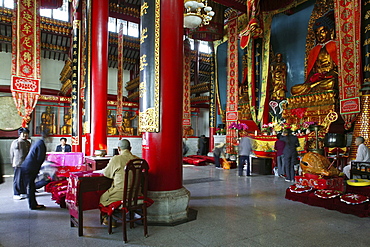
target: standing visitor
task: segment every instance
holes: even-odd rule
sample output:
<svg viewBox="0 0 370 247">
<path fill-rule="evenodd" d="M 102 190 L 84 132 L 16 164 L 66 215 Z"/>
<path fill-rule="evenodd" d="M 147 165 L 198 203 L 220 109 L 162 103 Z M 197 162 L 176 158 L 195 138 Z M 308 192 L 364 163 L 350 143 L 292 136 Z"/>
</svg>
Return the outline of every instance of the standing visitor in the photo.
<svg viewBox="0 0 370 247">
<path fill-rule="evenodd" d="M 281 140 L 282 134 L 281 133 L 277 134 L 277 140 L 275 143 L 274 148 L 276 151 L 277 162 L 278 168 L 278 175 L 281 177 L 286 177 L 284 176 L 285 174 L 284 157 L 283 150 L 284 152 L 285 142 Z"/>
<path fill-rule="evenodd" d="M 363 137 L 360 136 L 356 138 L 355 143 L 357 147 L 358 145 L 356 156 L 356 160 L 353 161 L 357 161 L 370 162 L 370 151 L 368 147 L 364 144 L 365 140 Z M 348 180 L 350 178 L 351 162 L 351 160 L 348 165 L 343 168 L 343 173 L 347 176 Z"/>
<path fill-rule="evenodd" d="M 242 137 L 239 144 L 239 159 L 238 174 L 240 177 L 243 176 L 243 172 L 244 166 L 245 164 L 247 167 L 246 176 L 250 176 L 250 154 L 252 150 L 251 142 L 250 138 L 246 137 Z"/>
<path fill-rule="evenodd" d="M 285 129 L 283 132 L 283 137 L 282 135 L 281 140 L 285 142 L 285 146 L 283 152 L 284 158 L 284 162 L 286 178 L 285 181 L 290 182 L 294 182 L 294 174 L 295 176 L 294 166 L 297 162 L 298 154 L 296 148 L 300 146 L 297 136 L 292 135 L 290 129 Z"/>
<path fill-rule="evenodd" d="M 219 169 L 222 169 L 220 162 L 220 157 L 225 158 L 224 148 L 225 144 L 225 143 L 222 142 L 215 146 L 215 147 L 213 151 L 215 164 L 215 167 Z"/>
<path fill-rule="evenodd" d="M 35 144 L 32 145 L 30 150 L 24 161 L 21 166 L 22 172 L 22 177 L 24 180 L 25 186 L 27 186 L 27 192 L 28 196 L 29 208 L 32 210 L 44 209 L 46 207 L 43 205 L 39 205 L 36 200 L 35 195 L 36 187 L 35 180 L 44 161 L 46 156 L 46 151 L 47 151 L 46 147 L 45 142 L 49 142 L 48 131 L 42 133 L 42 139 L 38 140 Z"/>
<path fill-rule="evenodd" d="M 13 141 L 10 148 L 10 154 L 12 165 L 14 169 L 13 188 L 13 199 L 19 199 L 17 200 L 23 199 L 27 197 L 27 193 L 25 185 L 21 175 L 21 165 L 24 160 L 29 152 L 31 144 L 28 140 L 29 132 L 28 128 L 20 128 L 18 131 L 19 138 Z"/>
<path fill-rule="evenodd" d="M 206 135 L 201 135 L 199 139 L 198 140 L 198 154 L 201 155 L 207 155 L 207 140 L 205 136 Z"/>
</svg>

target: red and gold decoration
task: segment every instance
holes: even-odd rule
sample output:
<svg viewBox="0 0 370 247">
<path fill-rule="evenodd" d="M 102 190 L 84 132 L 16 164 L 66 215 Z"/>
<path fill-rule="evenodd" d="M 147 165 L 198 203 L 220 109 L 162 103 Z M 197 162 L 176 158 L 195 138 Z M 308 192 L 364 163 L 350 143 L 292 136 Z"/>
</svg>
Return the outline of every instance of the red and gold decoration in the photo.
<svg viewBox="0 0 370 247">
<path fill-rule="evenodd" d="M 226 147 L 226 153 L 235 153 L 233 146 L 237 144 L 237 139 L 238 135 L 236 130 L 229 128 L 230 125 L 238 120 L 238 45 L 237 22 L 237 13 L 234 11 L 230 12 L 227 32 L 228 34 L 228 50 L 227 73 L 227 93 L 226 116 L 226 126 L 227 130 L 226 135 L 226 141 L 228 145 Z"/>
<path fill-rule="evenodd" d="M 117 79 L 117 106 L 116 121 L 116 125 L 120 138 L 123 134 L 122 121 L 123 116 L 122 109 L 123 89 L 123 64 L 124 66 L 123 55 L 124 48 L 123 44 L 124 42 L 123 31 L 123 24 L 121 23 L 120 25 L 118 37 L 118 70 L 117 74 L 118 78 Z"/>
<path fill-rule="evenodd" d="M 12 72 L 11 91 L 19 114 L 23 119 L 22 126 L 25 128 L 30 120 L 30 116 L 36 104 L 40 94 L 40 47 L 36 44 L 40 44 L 40 27 L 39 4 L 39 0 L 22 0 L 18 1 L 15 1 L 15 7 L 13 17 L 13 24 L 12 29 L 13 33 L 12 54 Z"/>
<path fill-rule="evenodd" d="M 295 176 L 295 180 L 297 185 L 306 186 L 313 187 L 311 188 L 317 189 L 321 189 L 341 191 L 341 192 L 345 191 L 344 181 L 343 177 L 334 176 L 336 177 L 319 177 L 321 176 L 305 173 L 307 174 L 305 174 L 301 176 Z"/>
<path fill-rule="evenodd" d="M 191 95 L 190 88 L 190 80 L 191 82 L 190 76 L 191 58 L 190 47 L 190 43 L 188 39 L 187 38 L 184 42 L 184 53 L 183 74 L 184 72 L 183 81 L 183 124 L 184 130 L 188 129 L 191 125 L 191 112 L 190 93 Z"/>
<path fill-rule="evenodd" d="M 291 185 L 289 188 L 290 191 L 294 193 L 303 193 L 311 191 L 313 188 L 309 186 L 300 185 L 298 184 L 294 184 L 296 185 Z"/>
<path fill-rule="evenodd" d="M 370 117 L 370 95 L 366 94 L 361 96 L 361 112 L 357 118 L 354 127 L 353 136 L 355 137 L 362 136 L 365 140 L 365 145 L 368 146 L 370 145 L 370 125 L 369 121 Z M 355 145 L 355 139 L 354 137 L 351 144 L 350 155 L 350 159 L 355 159 L 357 151 L 357 145 Z"/>
<path fill-rule="evenodd" d="M 139 88 L 140 92 L 140 97 L 139 132 L 159 132 L 160 128 L 160 78 L 160 48 L 159 50 L 160 42 L 160 19 L 161 15 L 160 12 L 161 0 L 150 0 L 148 1 L 142 1 L 140 16 L 141 16 L 140 45 L 140 84 Z"/>
<path fill-rule="evenodd" d="M 361 42 L 359 42 L 361 35 L 361 1 L 359 0 L 349 1 L 335 0 L 335 9 L 336 29 L 338 41 L 339 41 L 337 50 L 338 56 L 339 83 L 340 108 L 340 112 L 345 122 L 345 129 L 349 129 L 357 114 L 360 110 L 359 98 L 359 93 L 361 78 L 361 62 L 360 58 L 361 46 Z"/>
<path fill-rule="evenodd" d="M 343 202 L 351 205 L 355 205 L 367 202 L 368 200 L 369 202 L 369 197 L 368 197 L 364 195 L 356 194 L 352 193 L 348 193 L 346 194 L 341 196 L 340 199 Z"/>
<path fill-rule="evenodd" d="M 72 85 L 71 100 L 72 98 L 71 107 L 72 129 L 72 136 L 71 141 L 74 148 L 80 148 L 79 145 L 81 141 L 81 131 L 79 127 L 80 125 L 80 93 L 79 89 L 80 73 L 80 62 L 79 64 L 80 58 L 80 28 L 81 20 L 73 20 L 73 26 L 72 57 Z"/>
<path fill-rule="evenodd" d="M 342 194 L 340 191 L 332 190 L 317 190 L 314 192 L 315 196 L 316 196 L 323 199 L 331 199 L 336 197 Z"/>
</svg>

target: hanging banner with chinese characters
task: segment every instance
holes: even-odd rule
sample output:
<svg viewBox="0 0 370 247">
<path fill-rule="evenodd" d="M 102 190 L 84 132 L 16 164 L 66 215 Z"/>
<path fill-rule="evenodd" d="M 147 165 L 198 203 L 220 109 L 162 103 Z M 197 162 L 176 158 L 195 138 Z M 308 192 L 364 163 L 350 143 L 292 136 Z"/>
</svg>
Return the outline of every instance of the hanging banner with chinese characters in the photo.
<svg viewBox="0 0 370 247">
<path fill-rule="evenodd" d="M 227 78 L 227 92 L 226 115 L 226 126 L 227 130 L 226 135 L 226 141 L 227 145 L 226 148 L 226 152 L 231 154 L 235 153 L 234 147 L 237 143 L 237 139 L 238 135 L 237 132 L 229 128 L 232 123 L 238 121 L 238 44 L 237 21 L 237 15 L 235 11 L 232 11 L 229 17 L 227 33 L 228 35 L 228 43 Z"/>
<path fill-rule="evenodd" d="M 363 77 L 363 85 L 369 86 L 370 84 L 370 1 L 366 1 L 363 3 L 362 10 L 363 15 L 362 18 L 362 32 L 361 30 L 362 36 L 361 34 L 362 41 L 361 39 L 362 45 L 362 55 Z"/>
<path fill-rule="evenodd" d="M 120 139 L 123 134 L 122 121 L 122 108 L 123 88 L 123 68 L 124 70 L 123 63 L 123 58 L 124 60 L 123 53 L 124 47 L 123 42 L 124 44 L 123 29 L 123 24 L 121 23 L 119 28 L 118 39 L 118 58 L 117 87 L 117 105 L 116 122 L 116 126 L 119 133 Z"/>
<path fill-rule="evenodd" d="M 217 117 L 216 108 L 216 78 L 215 69 L 212 69 L 211 71 L 210 82 L 210 91 L 209 116 L 209 127 L 211 128 L 215 128 L 216 126 L 216 115 Z M 210 62 L 211 68 L 215 68 L 215 60 L 216 56 L 214 50 L 214 48 L 210 58 Z M 213 45 L 211 44 L 213 43 L 209 42 L 210 45 Z"/>
<path fill-rule="evenodd" d="M 79 88 L 80 74 L 80 63 L 77 61 L 80 61 L 80 30 L 81 20 L 73 20 L 72 51 L 72 80 L 71 103 L 71 108 L 72 128 L 71 135 L 72 135 L 71 139 L 72 145 L 79 145 L 80 141 L 79 137 L 82 133 L 79 133 L 79 115 L 80 92 Z"/>
<path fill-rule="evenodd" d="M 190 126 L 191 126 L 191 114 L 190 93 L 190 74 L 191 60 L 190 43 L 188 39 L 185 39 L 184 44 L 184 60 L 183 67 L 184 65 L 183 71 L 184 75 L 183 76 L 183 122 L 183 128 L 185 129 Z"/>
<path fill-rule="evenodd" d="M 159 132 L 159 118 L 160 104 L 159 100 L 160 92 L 160 48 L 159 50 L 160 42 L 160 0 L 148 0 L 146 1 L 142 0 L 141 5 L 141 10 L 140 14 L 141 18 L 140 43 L 140 72 L 139 95 L 140 103 L 139 126 L 139 132 Z"/>
<path fill-rule="evenodd" d="M 339 43 L 337 51 L 338 58 L 338 69 L 339 73 L 338 78 L 339 83 L 340 105 L 340 112 L 342 117 L 345 122 L 344 129 L 349 129 L 357 114 L 360 110 L 359 94 L 361 75 L 361 60 L 359 59 L 361 56 L 361 44 L 360 40 L 361 36 L 361 1 L 357 0 L 351 1 L 335 0 L 335 10 L 336 32 Z"/>
<path fill-rule="evenodd" d="M 23 118 L 22 125 L 25 128 L 30 120 L 30 116 L 36 104 L 40 94 L 40 29 L 39 0 L 16 0 L 13 14 L 12 37 L 12 69 L 11 90 L 19 115 Z"/>
</svg>

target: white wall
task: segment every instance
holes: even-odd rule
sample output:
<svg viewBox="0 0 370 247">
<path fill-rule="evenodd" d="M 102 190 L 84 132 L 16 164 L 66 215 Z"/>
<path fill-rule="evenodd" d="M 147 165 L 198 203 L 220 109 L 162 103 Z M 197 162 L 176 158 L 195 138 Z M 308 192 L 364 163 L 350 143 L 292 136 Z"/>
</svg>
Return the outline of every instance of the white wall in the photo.
<svg viewBox="0 0 370 247">
<path fill-rule="evenodd" d="M 117 93 L 117 76 L 118 70 L 114 68 L 109 68 L 108 71 L 108 94 L 116 95 Z M 128 82 L 130 79 L 130 72 L 128 71 L 124 71 L 123 76 L 123 95 L 126 96 L 127 96 L 127 92 L 125 88 L 126 82 Z"/>
<path fill-rule="evenodd" d="M 198 127 L 197 132 L 197 136 L 206 135 L 204 136 L 209 137 L 209 111 L 208 109 L 200 108 L 199 116 L 197 120 L 198 123 L 197 124 Z"/>
<path fill-rule="evenodd" d="M 10 85 L 11 66 L 11 53 L 0 52 L 0 59 L 1 63 L 0 70 L 0 85 Z"/>
</svg>

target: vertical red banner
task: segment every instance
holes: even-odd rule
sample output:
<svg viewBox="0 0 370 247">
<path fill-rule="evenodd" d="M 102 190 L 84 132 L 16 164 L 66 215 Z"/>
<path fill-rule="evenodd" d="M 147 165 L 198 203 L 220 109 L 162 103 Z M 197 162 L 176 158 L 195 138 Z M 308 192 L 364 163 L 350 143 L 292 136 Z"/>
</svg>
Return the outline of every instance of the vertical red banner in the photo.
<svg viewBox="0 0 370 247">
<path fill-rule="evenodd" d="M 40 27 L 39 4 L 39 0 L 16 0 L 13 15 L 12 36 L 12 72 L 11 91 L 19 114 L 23 119 L 22 127 L 26 127 L 30 120 L 30 116 L 37 102 L 40 92 Z M 22 112 L 22 106 L 24 106 L 24 112 Z"/>
<path fill-rule="evenodd" d="M 228 23 L 228 30 L 227 28 L 228 36 L 228 51 L 227 70 L 228 74 L 227 77 L 227 92 L 226 115 L 226 129 L 227 127 L 226 138 L 227 145 L 226 148 L 226 152 L 231 154 L 235 153 L 234 146 L 237 141 L 237 134 L 235 130 L 229 129 L 230 124 L 238 121 L 238 44 L 237 15 L 234 10 L 230 15 Z"/>
<path fill-rule="evenodd" d="M 124 48 L 123 41 L 124 43 L 123 32 L 123 25 L 121 22 L 118 35 L 118 69 L 117 76 L 118 74 L 117 83 L 117 105 L 116 122 L 116 126 L 118 130 L 120 138 L 123 134 L 122 121 L 123 115 L 122 108 L 123 88 L 123 52 Z"/>
<path fill-rule="evenodd" d="M 191 64 L 190 55 L 190 43 L 188 39 L 187 38 L 184 42 L 184 60 L 183 67 L 184 65 L 183 74 L 184 72 L 183 81 L 183 111 L 183 127 L 186 128 L 191 125 L 191 114 L 190 93 L 190 68 Z"/>
<path fill-rule="evenodd" d="M 362 72 L 361 69 L 361 12 L 361 1 L 357 0 L 351 1 L 335 0 L 335 10 L 336 30 L 337 38 L 339 42 L 337 52 L 338 57 L 339 85 L 339 90 L 341 105 L 340 109 L 341 115 L 345 122 L 345 128 L 349 129 L 357 114 L 360 110 L 359 95 L 360 84 Z"/>
</svg>

